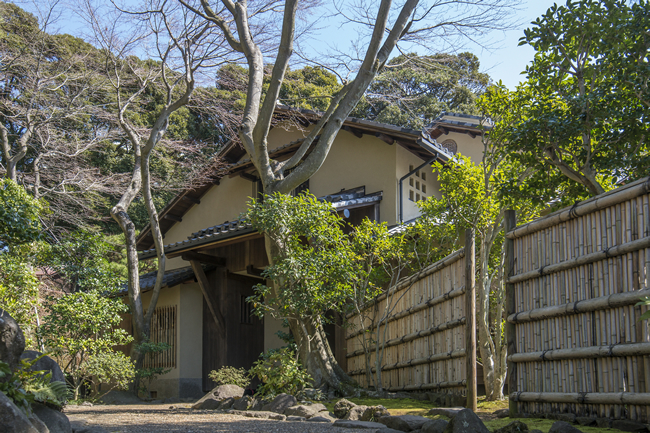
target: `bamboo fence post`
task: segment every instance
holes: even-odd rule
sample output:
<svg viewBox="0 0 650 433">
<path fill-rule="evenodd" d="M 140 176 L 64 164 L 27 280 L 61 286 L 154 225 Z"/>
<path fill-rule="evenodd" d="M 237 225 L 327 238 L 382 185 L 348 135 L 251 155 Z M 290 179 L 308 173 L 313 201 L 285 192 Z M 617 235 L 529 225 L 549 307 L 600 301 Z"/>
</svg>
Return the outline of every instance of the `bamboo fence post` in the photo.
<svg viewBox="0 0 650 433">
<path fill-rule="evenodd" d="M 476 319 L 475 315 L 476 309 L 475 266 L 475 242 L 473 230 L 467 229 L 465 233 L 465 288 L 466 306 L 465 310 L 466 322 L 466 330 L 467 334 L 466 341 L 467 403 L 466 407 L 475 412 L 477 411 L 477 391 L 476 368 L 476 353 L 477 349 L 476 334 Z"/>
<path fill-rule="evenodd" d="M 506 279 L 514 275 L 515 271 L 514 239 L 506 237 L 505 242 L 505 265 Z M 516 324 L 507 320 L 505 330 L 507 346 L 507 352 L 510 357 L 516 353 Z M 508 394 L 512 395 L 518 390 L 517 381 L 517 364 L 508 359 L 507 367 Z M 506 313 L 507 317 L 516 313 L 515 292 L 515 285 L 512 283 L 506 283 L 505 289 L 506 295 Z M 507 233 L 516 227 L 516 212 L 508 209 L 505 213 L 505 232 Z M 518 413 L 518 406 L 517 402 L 510 398 L 509 403 L 510 418 L 514 418 Z"/>
</svg>

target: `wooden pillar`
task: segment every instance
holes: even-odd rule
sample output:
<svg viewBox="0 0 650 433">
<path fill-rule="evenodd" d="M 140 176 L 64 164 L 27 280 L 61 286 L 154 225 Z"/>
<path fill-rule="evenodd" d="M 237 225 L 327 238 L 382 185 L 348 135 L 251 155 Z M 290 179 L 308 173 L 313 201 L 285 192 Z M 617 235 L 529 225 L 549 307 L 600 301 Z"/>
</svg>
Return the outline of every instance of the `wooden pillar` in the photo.
<svg viewBox="0 0 650 433">
<path fill-rule="evenodd" d="M 505 240 L 505 276 L 506 282 L 505 286 L 506 306 L 506 317 L 516 313 L 515 294 L 515 285 L 511 283 L 507 283 L 509 277 L 515 274 L 514 240 L 506 237 Z M 506 322 L 505 332 L 508 358 L 516 353 L 516 326 L 514 323 Z M 507 361 L 507 372 L 508 394 L 511 396 L 518 391 L 517 380 L 517 364 L 509 360 Z M 505 232 L 507 233 L 516 227 L 516 212 L 508 209 L 505 213 Z M 517 402 L 510 398 L 509 402 L 510 418 L 515 417 L 518 413 L 518 409 Z"/>
<path fill-rule="evenodd" d="M 477 372 L 476 365 L 477 361 L 476 318 L 476 298 L 475 275 L 475 240 L 473 230 L 467 229 L 465 235 L 465 245 L 464 249 L 465 257 L 465 292 L 466 302 L 465 306 L 466 324 L 466 365 L 467 377 L 466 381 L 467 389 L 467 400 L 466 407 L 475 412 L 477 411 Z"/>
<path fill-rule="evenodd" d="M 200 287 L 203 293 L 205 300 L 222 336 L 225 336 L 226 332 L 226 323 L 218 304 L 214 300 L 209 288 L 209 281 L 201 265 L 201 263 L 196 260 L 189 260 Z"/>
</svg>

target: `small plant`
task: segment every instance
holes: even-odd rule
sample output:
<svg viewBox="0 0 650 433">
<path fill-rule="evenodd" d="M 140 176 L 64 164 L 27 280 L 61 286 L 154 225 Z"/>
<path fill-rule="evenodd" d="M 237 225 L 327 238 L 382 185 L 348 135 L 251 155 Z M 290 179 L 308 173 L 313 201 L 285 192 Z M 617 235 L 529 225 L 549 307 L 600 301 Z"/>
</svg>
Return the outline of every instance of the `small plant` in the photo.
<svg viewBox="0 0 650 433">
<path fill-rule="evenodd" d="M 295 345 L 291 345 L 278 349 L 269 351 L 261 355 L 261 359 L 255 362 L 254 366 L 250 369 L 250 375 L 258 377 L 262 383 L 257 389 L 256 393 L 262 396 L 273 397 L 278 394 L 285 393 L 294 395 L 298 392 L 312 383 L 312 378 L 306 371 L 302 369 L 299 361 L 296 356 Z"/>
<path fill-rule="evenodd" d="M 248 372 L 243 368 L 237 368 L 229 366 L 226 366 L 216 370 L 211 371 L 208 376 L 211 380 L 215 382 L 217 386 L 230 384 L 239 386 L 245 388 L 250 382 L 250 377 Z"/>
<path fill-rule="evenodd" d="M 43 355 L 32 360 L 21 360 L 21 365 L 16 371 L 12 373 L 7 363 L 0 361 L 0 379 L 6 378 L 6 380 L 0 383 L 0 391 L 9 397 L 22 411 L 28 415 L 31 413 L 31 403 L 38 402 L 61 408 L 65 405 L 70 395 L 70 391 L 67 385 L 63 382 L 51 382 L 52 373 L 43 371 L 32 371 L 31 368 Z"/>
<path fill-rule="evenodd" d="M 119 352 L 101 352 L 89 356 L 82 369 L 82 372 L 92 390 L 92 397 L 95 401 L 114 389 L 127 390 L 131 381 L 136 375 L 134 364 L 129 357 Z M 107 389 L 101 389 L 101 384 L 108 384 Z"/>
<path fill-rule="evenodd" d="M 146 399 L 151 397 L 150 386 L 158 376 L 163 375 L 171 371 L 171 368 L 157 367 L 144 367 L 135 370 L 135 375 L 138 393 L 143 393 Z M 158 343 L 148 342 L 148 341 L 138 345 L 138 351 L 143 354 L 153 356 L 171 348 L 170 344 L 163 342 Z"/>
</svg>

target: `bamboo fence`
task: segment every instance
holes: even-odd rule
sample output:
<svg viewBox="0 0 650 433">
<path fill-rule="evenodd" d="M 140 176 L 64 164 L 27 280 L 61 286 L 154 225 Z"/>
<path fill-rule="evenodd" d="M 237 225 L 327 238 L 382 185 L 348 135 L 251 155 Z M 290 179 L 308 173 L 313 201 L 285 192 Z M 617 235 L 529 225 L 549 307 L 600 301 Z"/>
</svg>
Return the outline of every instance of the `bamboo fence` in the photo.
<svg viewBox="0 0 650 433">
<path fill-rule="evenodd" d="M 513 212 L 506 216 L 507 232 L 506 260 L 509 276 L 506 287 L 507 306 L 508 376 L 511 412 L 534 414 L 567 412 L 580 416 L 616 418 L 648 422 L 650 413 L 650 335 L 647 321 L 640 321 L 639 316 L 649 308 L 635 305 L 642 297 L 650 295 L 648 282 L 650 261 L 650 178 L 646 178 L 518 227 Z"/>
<path fill-rule="evenodd" d="M 155 343 L 167 343 L 171 348 L 158 353 L 150 354 L 145 355 L 144 368 L 176 368 L 176 350 L 177 346 L 176 342 L 177 338 L 177 307 L 175 306 L 165 306 L 156 308 L 152 317 L 151 328 L 150 342 Z"/>
<path fill-rule="evenodd" d="M 388 316 L 380 330 L 386 327 L 385 346 L 382 365 L 382 384 L 384 389 L 390 391 L 437 391 L 466 396 L 474 409 L 476 398 L 476 375 L 475 296 L 466 296 L 467 291 L 474 295 L 474 244 L 473 235 L 469 235 L 464 248 L 431 265 L 412 276 L 404 279 L 377 298 L 363 310 L 363 315 L 348 315 L 348 321 L 351 325 L 346 333 L 348 372 L 361 386 L 366 387 L 374 383 L 367 378 L 366 357 L 363 342 L 364 330 L 375 337 L 377 319 Z M 371 352 L 370 363 L 375 371 L 377 341 L 373 339 L 366 349 Z M 365 327 L 361 327 L 361 319 L 365 322 Z M 468 380 L 468 371 L 473 372 Z M 466 256 L 465 250 L 472 252 Z M 466 317 L 466 311 L 472 312 Z"/>
</svg>

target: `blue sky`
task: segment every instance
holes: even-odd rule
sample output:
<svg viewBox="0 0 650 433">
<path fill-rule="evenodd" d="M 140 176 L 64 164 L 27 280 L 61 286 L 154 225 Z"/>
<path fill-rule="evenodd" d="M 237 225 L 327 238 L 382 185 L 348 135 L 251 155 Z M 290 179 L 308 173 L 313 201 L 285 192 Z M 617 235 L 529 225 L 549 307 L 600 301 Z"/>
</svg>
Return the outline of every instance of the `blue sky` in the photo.
<svg viewBox="0 0 650 433">
<path fill-rule="evenodd" d="M 492 42 L 492 48 L 488 50 L 476 45 L 469 44 L 463 51 L 470 51 L 475 53 L 480 59 L 482 71 L 488 73 L 494 81 L 502 80 L 507 87 L 512 89 L 524 78 L 520 74 L 533 57 L 534 51 L 528 46 L 518 46 L 518 39 L 523 36 L 523 30 L 531 25 L 529 23 L 544 13 L 555 2 L 550 0 L 523 0 L 515 18 L 518 24 L 515 29 L 505 32 L 494 32 L 488 37 Z M 79 31 L 83 26 L 80 21 L 73 16 L 72 8 L 65 9 L 65 6 L 61 11 L 61 16 L 55 26 L 61 32 L 68 32 L 76 36 L 81 36 Z M 336 35 L 323 35 L 323 44 L 344 38 L 349 39 L 344 31 Z M 17 4 L 30 11 L 35 12 L 35 5 L 30 0 L 16 0 Z M 127 3 L 134 3 L 138 0 L 126 0 Z"/>
</svg>

